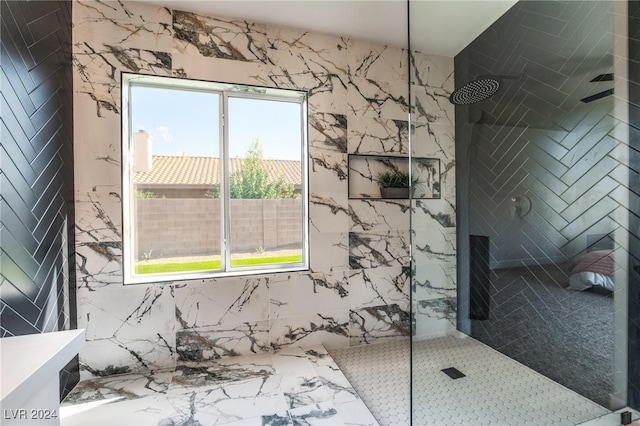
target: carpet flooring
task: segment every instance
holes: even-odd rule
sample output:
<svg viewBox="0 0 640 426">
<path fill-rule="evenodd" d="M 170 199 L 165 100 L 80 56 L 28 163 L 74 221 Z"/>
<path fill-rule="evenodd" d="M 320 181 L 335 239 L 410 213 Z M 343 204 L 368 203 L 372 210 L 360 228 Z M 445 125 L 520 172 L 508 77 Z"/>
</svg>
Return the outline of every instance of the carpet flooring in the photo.
<svg viewBox="0 0 640 426">
<path fill-rule="evenodd" d="M 609 409 L 609 395 L 613 389 L 612 381 L 614 346 L 614 305 L 611 293 L 596 288 L 580 292 L 567 289 L 567 277 L 561 268 L 550 266 L 545 268 L 539 267 L 523 267 L 494 270 L 490 292 L 490 313 L 487 320 L 472 320 L 472 336 L 480 341 L 538 372 Z"/>
</svg>

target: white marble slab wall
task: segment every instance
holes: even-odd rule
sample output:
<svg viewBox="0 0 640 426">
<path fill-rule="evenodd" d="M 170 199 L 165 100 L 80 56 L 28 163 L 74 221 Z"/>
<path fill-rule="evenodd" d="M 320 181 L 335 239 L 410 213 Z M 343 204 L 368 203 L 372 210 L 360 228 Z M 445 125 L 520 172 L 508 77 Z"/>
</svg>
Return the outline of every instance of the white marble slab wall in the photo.
<svg viewBox="0 0 640 426">
<path fill-rule="evenodd" d="M 411 55 L 411 93 L 413 106 L 411 129 L 411 150 L 414 157 L 436 158 L 440 160 L 441 175 L 440 179 L 441 191 L 440 199 L 424 199 L 412 201 L 413 216 L 412 221 L 413 253 L 414 259 L 413 269 L 412 304 L 414 337 L 421 338 L 437 337 L 456 330 L 456 244 L 455 161 L 455 109 L 448 99 L 454 88 L 453 58 L 431 55 L 414 51 Z"/>
<path fill-rule="evenodd" d="M 350 200 L 348 196 L 348 153 L 408 156 L 408 52 L 360 41 L 222 17 L 208 17 L 142 3 L 79 1 L 73 7 L 76 196 L 78 304 L 79 327 L 87 327 L 87 344 L 79 356 L 83 376 L 170 367 L 179 362 L 262 352 L 295 344 L 323 344 L 330 349 L 368 343 L 409 334 L 409 202 L 405 200 Z M 306 272 L 123 286 L 122 263 L 120 92 L 120 72 L 131 72 L 309 90 L 310 271 Z M 432 112 L 441 121 L 428 143 L 428 156 L 442 159 L 448 182 L 443 200 L 422 200 L 429 218 L 453 212 L 453 117 L 442 108 Z M 430 280 L 434 288 L 448 288 L 437 301 L 456 297 L 445 269 L 453 267 L 455 248 L 446 245 L 455 240 L 449 222 L 434 219 L 436 233 L 428 232 L 447 248 L 443 258 L 429 258 L 431 265 L 443 265 Z M 446 61 L 433 77 L 428 70 L 423 78 L 435 85 L 443 72 L 452 75 L 453 61 Z"/>
</svg>

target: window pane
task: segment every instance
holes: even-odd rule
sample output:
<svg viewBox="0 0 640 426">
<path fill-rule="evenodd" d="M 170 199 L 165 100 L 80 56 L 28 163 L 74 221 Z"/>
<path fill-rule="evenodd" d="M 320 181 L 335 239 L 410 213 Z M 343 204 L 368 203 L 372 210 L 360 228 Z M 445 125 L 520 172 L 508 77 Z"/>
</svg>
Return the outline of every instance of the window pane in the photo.
<svg viewBox="0 0 640 426">
<path fill-rule="evenodd" d="M 131 91 L 131 121 L 133 162 L 133 216 L 132 221 L 134 274 L 170 273 L 189 272 L 221 269 L 221 224 L 222 218 L 219 191 L 220 177 L 220 96 L 214 93 L 139 86 L 132 86 Z"/>
<path fill-rule="evenodd" d="M 230 246 L 232 267 L 240 267 L 303 262 L 303 238 L 302 169 L 301 105 L 297 103 L 230 97 L 229 102 L 229 146 L 230 206 Z"/>
</svg>

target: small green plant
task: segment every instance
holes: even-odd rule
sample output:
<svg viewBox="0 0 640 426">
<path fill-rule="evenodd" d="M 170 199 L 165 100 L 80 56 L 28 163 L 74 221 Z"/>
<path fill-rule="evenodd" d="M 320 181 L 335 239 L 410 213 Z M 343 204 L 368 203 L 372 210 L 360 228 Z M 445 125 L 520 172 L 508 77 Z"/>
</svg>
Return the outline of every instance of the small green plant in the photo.
<svg viewBox="0 0 640 426">
<path fill-rule="evenodd" d="M 406 188 L 410 187 L 410 180 L 409 173 L 397 171 L 388 171 L 378 174 L 378 181 L 382 187 L 387 188 Z"/>
<path fill-rule="evenodd" d="M 218 189 L 217 188 L 213 190 L 207 190 L 205 193 L 205 197 L 208 198 L 214 199 L 218 199 L 220 198 L 220 194 Z"/>
<path fill-rule="evenodd" d="M 154 199 L 159 198 L 154 192 L 150 191 L 145 191 L 135 190 L 135 196 L 136 198 L 147 199 Z"/>
<path fill-rule="evenodd" d="M 153 249 L 152 249 L 147 252 L 143 252 L 141 258 L 143 260 L 150 260 L 152 257 Z"/>
</svg>

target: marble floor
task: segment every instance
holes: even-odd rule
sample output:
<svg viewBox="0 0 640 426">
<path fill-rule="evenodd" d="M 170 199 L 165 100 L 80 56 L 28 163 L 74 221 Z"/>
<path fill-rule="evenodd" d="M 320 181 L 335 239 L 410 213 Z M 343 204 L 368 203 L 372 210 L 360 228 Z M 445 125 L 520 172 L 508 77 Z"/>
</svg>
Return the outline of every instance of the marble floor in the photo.
<svg viewBox="0 0 640 426">
<path fill-rule="evenodd" d="M 322 345 L 308 347 L 289 347 L 274 353 L 229 358 L 206 362 L 179 364 L 175 370 L 158 372 L 151 374 L 132 374 L 113 376 L 80 382 L 64 400 L 60 412 L 62 425 L 120 425 L 201 426 L 210 425 L 276 426 L 297 425 L 378 425 L 378 423 Z"/>
<path fill-rule="evenodd" d="M 413 397 L 413 425 L 421 425 L 575 425 L 609 414 L 609 410 L 558 384 L 481 343 L 469 337 L 451 336 L 415 342 L 410 359 L 409 339 L 329 351 L 333 358 L 382 426 L 410 425 L 410 398 Z M 462 378 L 452 379 L 440 370 L 453 367 L 465 374 Z M 412 361 L 414 366 L 412 378 L 410 367 Z M 414 391 L 410 393 L 410 377 Z M 606 417 L 615 420 L 616 416 Z"/>
</svg>

